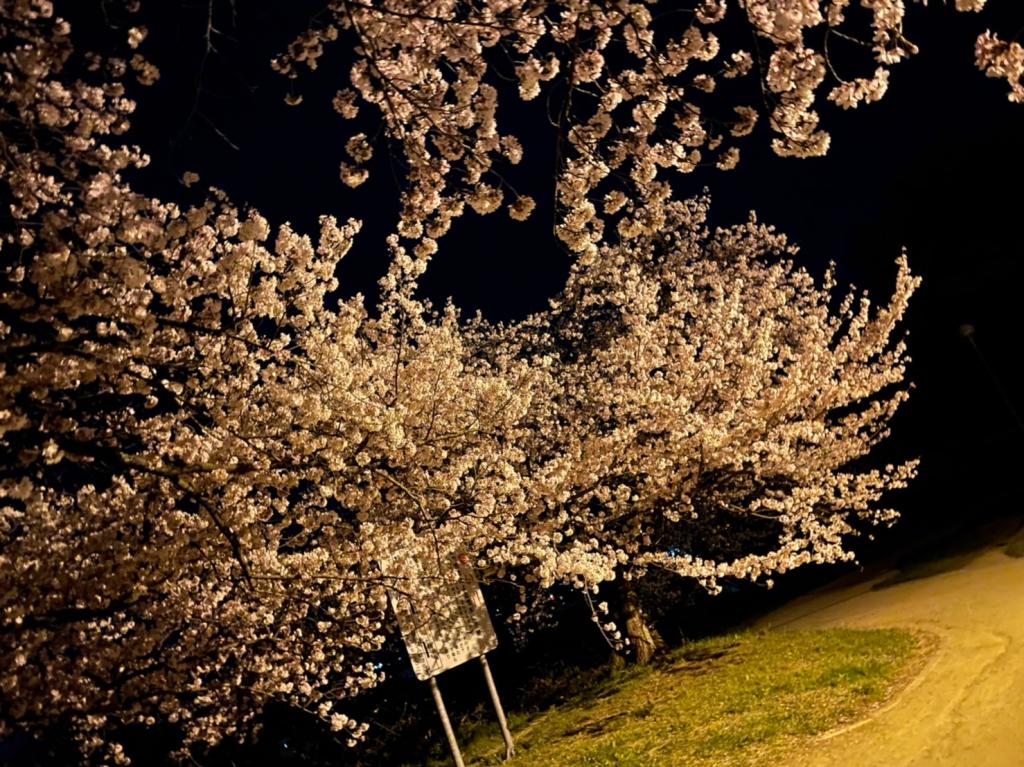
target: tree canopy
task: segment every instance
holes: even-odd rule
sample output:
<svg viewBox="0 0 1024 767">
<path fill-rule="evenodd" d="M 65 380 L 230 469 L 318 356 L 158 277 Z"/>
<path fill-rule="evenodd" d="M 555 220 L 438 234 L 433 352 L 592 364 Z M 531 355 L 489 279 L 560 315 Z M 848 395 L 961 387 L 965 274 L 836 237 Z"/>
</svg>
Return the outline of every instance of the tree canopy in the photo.
<svg viewBox="0 0 1024 767">
<path fill-rule="evenodd" d="M 381 109 L 386 137 L 398 143 L 408 181 L 378 305 L 347 294 L 334 275 L 361 226 L 324 215 L 316 241 L 211 189 L 196 203 L 159 199 L 136 189 L 148 155 L 127 141 L 135 93 L 160 74 L 138 53 L 147 31 L 132 26 L 118 55 L 76 48 L 71 28 L 46 0 L 9 0 L 0 13 L 3 225 L 0 286 L 0 735 L 66 724 L 91 756 L 122 764 L 129 759 L 111 732 L 127 724 L 180 726 L 183 748 L 245 735 L 264 704 L 277 700 L 310 712 L 354 744 L 367 728 L 345 713 L 345 701 L 383 678 L 374 656 L 391 630 L 386 590 L 427 588 L 382 573 L 383 555 L 413 548 L 469 552 L 480 573 L 521 585 L 519 615 L 529 616 L 531 595 L 561 583 L 584 591 L 615 647 L 627 642 L 599 595 L 603 586 L 666 570 L 715 590 L 723 578 L 764 579 L 807 563 L 848 559 L 852 535 L 897 516 L 883 497 L 913 477 L 915 462 L 877 467 L 869 458 L 907 394 L 907 353 L 897 329 L 917 282 L 901 256 L 892 297 L 877 305 L 795 265 L 787 238 L 755 220 L 722 229 L 707 226 L 708 198 L 677 199 L 662 170 L 686 172 L 703 160 L 728 168 L 757 114 L 767 114 L 779 153 L 808 156 L 828 148 L 812 106 L 832 66 L 828 41 L 847 38 L 846 2 L 703 2 L 685 13 L 658 14 L 651 3 L 331 3 L 329 15 L 274 63 L 289 77 L 316 63 L 323 44 L 355 34 L 356 63 L 334 106 L 347 117 L 364 101 Z M 512 64 L 523 100 L 560 86 L 556 235 L 576 256 L 568 281 L 547 309 L 511 323 L 491 323 L 418 298 L 417 287 L 441 236 L 466 205 L 485 214 L 507 199 L 498 165 L 519 162 L 523 147 L 499 125 L 494 53 Z M 882 96 L 890 67 L 914 51 L 903 35 L 901 2 L 864 3 L 875 75 L 834 83 L 826 97 L 847 107 Z M 990 34 L 978 42 L 978 66 L 1009 81 L 1018 101 L 1024 54 Z M 750 50 L 722 46 L 713 28 L 738 10 L 755 34 Z M 360 182 L 373 149 L 365 134 L 350 137 L 343 181 Z M 765 100 L 757 107 L 718 96 L 718 82 L 754 78 Z M 512 218 L 530 215 L 532 199 L 512 192 Z"/>
</svg>

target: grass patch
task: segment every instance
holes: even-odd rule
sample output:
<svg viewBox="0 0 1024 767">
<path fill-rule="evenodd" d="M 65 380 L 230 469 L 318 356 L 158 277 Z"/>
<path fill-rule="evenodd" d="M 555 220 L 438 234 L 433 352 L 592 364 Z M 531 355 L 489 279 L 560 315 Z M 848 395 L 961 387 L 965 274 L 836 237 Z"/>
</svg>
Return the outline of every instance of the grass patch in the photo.
<svg viewBox="0 0 1024 767">
<path fill-rule="evenodd" d="M 860 717 L 889 696 L 920 646 L 919 639 L 906 631 L 833 629 L 801 632 L 750 632 L 688 644 L 648 668 L 631 668 L 607 674 L 604 679 L 576 689 L 574 697 L 555 707 L 528 716 L 512 711 L 510 723 L 516 738 L 517 756 L 509 767 L 714 767 L 767 764 L 797 738 L 813 735 Z M 473 728 L 459 727 L 465 761 L 475 767 L 501 764 L 502 742 L 496 726 L 481 720 Z M 450 764 L 445 758 L 428 764 Z"/>
</svg>

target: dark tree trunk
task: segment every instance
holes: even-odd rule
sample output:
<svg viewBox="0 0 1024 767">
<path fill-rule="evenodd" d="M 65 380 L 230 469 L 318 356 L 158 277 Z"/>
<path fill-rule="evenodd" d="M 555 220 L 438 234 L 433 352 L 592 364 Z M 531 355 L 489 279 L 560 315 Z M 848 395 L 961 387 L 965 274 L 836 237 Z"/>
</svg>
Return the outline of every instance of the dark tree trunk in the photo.
<svg viewBox="0 0 1024 767">
<path fill-rule="evenodd" d="M 627 589 L 625 601 L 625 614 L 626 618 L 625 629 L 633 649 L 635 662 L 639 664 L 648 664 L 664 644 L 656 631 L 649 625 L 637 595 L 633 589 Z"/>
</svg>

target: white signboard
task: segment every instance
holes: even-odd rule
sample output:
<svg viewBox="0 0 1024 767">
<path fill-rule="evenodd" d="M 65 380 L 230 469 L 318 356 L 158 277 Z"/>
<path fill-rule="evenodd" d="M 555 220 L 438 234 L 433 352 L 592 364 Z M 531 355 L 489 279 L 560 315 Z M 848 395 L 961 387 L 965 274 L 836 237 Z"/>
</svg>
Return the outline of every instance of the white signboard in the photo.
<svg viewBox="0 0 1024 767">
<path fill-rule="evenodd" d="M 477 580 L 466 555 L 445 555 L 430 551 L 420 551 L 418 555 L 397 553 L 381 563 L 384 573 L 393 579 L 389 595 L 416 677 L 426 680 L 490 651 L 497 647 L 497 639 Z"/>
</svg>

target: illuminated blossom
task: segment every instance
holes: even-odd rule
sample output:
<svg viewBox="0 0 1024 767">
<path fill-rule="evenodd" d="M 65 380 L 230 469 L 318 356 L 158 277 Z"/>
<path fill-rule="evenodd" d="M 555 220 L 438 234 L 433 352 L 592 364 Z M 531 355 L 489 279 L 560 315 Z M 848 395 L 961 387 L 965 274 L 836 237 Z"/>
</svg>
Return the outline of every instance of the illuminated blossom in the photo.
<svg viewBox="0 0 1024 767">
<path fill-rule="evenodd" d="M 563 0 L 540 7 L 524 0 L 438 1 L 412 11 L 407 0 L 382 0 L 371 3 L 332 2 L 316 25 L 302 33 L 272 65 L 283 75 L 296 80 L 303 68 L 316 69 L 328 44 L 348 38 L 355 44 L 355 63 L 339 76 L 348 79 L 333 101 L 344 117 L 355 117 L 360 103 L 371 106 L 383 119 L 383 132 L 408 168 L 399 231 L 414 239 L 424 227 L 436 233 L 448 230 L 452 216 L 439 221 L 444 204 L 465 199 L 478 214 L 499 209 L 498 192 L 507 193 L 501 165 L 519 163 L 523 150 L 498 116 L 498 98 L 514 97 L 489 51 L 499 48 L 512 58 L 519 99 L 530 102 L 546 89 L 560 142 L 556 175 L 556 235 L 577 257 L 591 257 L 598 232 L 632 230 L 637 224 L 620 220 L 626 209 L 596 205 L 615 189 L 648 210 L 661 204 L 653 179 L 692 171 L 702 162 L 726 170 L 740 157 L 734 142 L 750 133 L 759 116 L 766 117 L 770 144 L 777 155 L 812 158 L 827 153 L 832 137 L 820 124 L 817 107 L 823 96 L 846 109 L 881 99 L 887 90 L 890 68 L 917 52 L 904 33 L 906 5 L 903 0 L 864 0 L 863 14 L 847 19 L 848 0 L 700 0 L 690 13 L 663 13 L 651 0 L 630 0 L 609 5 L 588 0 Z M 1011 100 L 1021 100 L 1022 48 L 986 33 L 977 40 L 978 67 L 1011 83 Z M 843 80 L 828 56 L 832 38 L 863 40 L 863 63 L 876 65 L 873 76 Z M 763 104 L 740 104 L 740 84 L 753 80 L 773 96 Z M 731 125 L 715 118 L 714 105 L 732 100 L 741 120 Z M 752 50 L 726 46 L 724 39 L 756 39 L 757 65 Z M 979 11 L 985 0 L 955 0 L 956 11 Z M 348 185 L 363 183 L 366 171 L 349 169 L 341 175 Z M 749 26 L 749 35 L 732 36 L 736 24 Z"/>
</svg>

